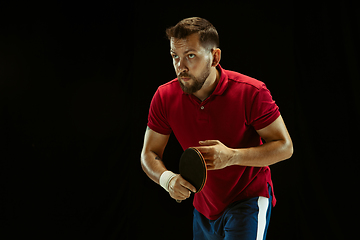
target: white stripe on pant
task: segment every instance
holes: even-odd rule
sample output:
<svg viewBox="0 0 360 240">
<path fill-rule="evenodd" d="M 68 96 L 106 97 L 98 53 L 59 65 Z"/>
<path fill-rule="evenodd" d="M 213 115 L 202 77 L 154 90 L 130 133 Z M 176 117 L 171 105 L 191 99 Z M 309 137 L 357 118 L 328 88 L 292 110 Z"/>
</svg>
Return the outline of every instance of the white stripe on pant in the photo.
<svg viewBox="0 0 360 240">
<path fill-rule="evenodd" d="M 268 208 L 269 203 L 269 199 L 265 197 L 261 197 L 261 195 L 258 200 L 258 208 L 259 206 L 258 218 L 257 235 L 257 239 L 255 240 L 263 240 L 264 238 L 264 234 L 266 223 L 266 216 Z"/>
</svg>

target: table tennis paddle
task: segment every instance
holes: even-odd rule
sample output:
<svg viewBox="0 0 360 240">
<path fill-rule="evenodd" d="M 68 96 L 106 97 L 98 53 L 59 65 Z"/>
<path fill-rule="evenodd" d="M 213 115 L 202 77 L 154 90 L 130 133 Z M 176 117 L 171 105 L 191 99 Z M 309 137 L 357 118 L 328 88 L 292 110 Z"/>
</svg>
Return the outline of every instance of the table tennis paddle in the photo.
<svg viewBox="0 0 360 240">
<path fill-rule="evenodd" d="M 206 182 L 207 174 L 207 169 L 205 160 L 199 150 L 195 149 L 197 148 L 189 147 L 191 148 L 186 149 L 181 156 L 179 164 L 179 168 L 180 174 L 182 177 L 196 188 L 196 193 L 200 192 L 203 188 Z M 176 200 L 179 204 L 182 200 Z"/>
</svg>

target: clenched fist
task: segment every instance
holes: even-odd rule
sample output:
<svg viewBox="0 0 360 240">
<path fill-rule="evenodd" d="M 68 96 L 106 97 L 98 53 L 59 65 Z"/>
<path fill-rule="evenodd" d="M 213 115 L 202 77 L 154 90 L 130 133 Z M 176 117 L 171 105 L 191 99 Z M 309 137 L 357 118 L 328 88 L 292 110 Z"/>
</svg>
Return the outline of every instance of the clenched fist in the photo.
<svg viewBox="0 0 360 240">
<path fill-rule="evenodd" d="M 178 174 L 170 181 L 169 186 L 169 193 L 171 197 L 177 200 L 184 200 L 190 197 L 191 192 L 196 192 L 196 188 L 184 179 L 182 177 L 180 174 Z"/>
</svg>

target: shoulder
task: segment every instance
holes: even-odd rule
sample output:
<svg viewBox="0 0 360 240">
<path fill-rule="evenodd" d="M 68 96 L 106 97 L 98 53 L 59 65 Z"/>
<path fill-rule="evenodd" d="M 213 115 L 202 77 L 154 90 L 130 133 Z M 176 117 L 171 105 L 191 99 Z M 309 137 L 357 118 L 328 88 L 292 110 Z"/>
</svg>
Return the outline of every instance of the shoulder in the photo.
<svg viewBox="0 0 360 240">
<path fill-rule="evenodd" d="M 177 78 L 174 79 L 166 83 L 159 86 L 158 89 L 162 91 L 174 91 L 181 90 L 181 89 L 178 83 Z"/>
<path fill-rule="evenodd" d="M 182 96 L 182 91 L 180 86 L 177 80 L 177 78 L 176 78 L 172 80 L 159 86 L 156 91 L 153 97 L 153 101 L 160 102 L 161 102 L 164 104 L 169 103 L 167 102 L 172 102 L 177 99 L 180 99 L 181 94 Z"/>
<path fill-rule="evenodd" d="M 172 80 L 159 86 L 156 92 L 156 93 L 161 95 L 163 97 L 172 97 L 177 96 L 182 94 L 182 91 L 179 83 L 178 82 L 177 78 L 176 78 Z"/>
<path fill-rule="evenodd" d="M 249 88 L 255 90 L 259 90 L 265 87 L 265 83 L 256 79 L 240 73 L 233 71 L 229 70 L 225 70 L 226 74 L 227 74 L 229 83 L 234 87 Z"/>
</svg>

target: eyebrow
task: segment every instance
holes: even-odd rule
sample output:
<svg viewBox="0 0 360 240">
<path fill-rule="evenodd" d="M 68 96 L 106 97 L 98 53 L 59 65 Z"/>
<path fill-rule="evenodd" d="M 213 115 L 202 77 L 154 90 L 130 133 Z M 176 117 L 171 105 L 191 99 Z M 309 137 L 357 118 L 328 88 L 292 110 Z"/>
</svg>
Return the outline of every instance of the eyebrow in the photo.
<svg viewBox="0 0 360 240">
<path fill-rule="evenodd" d="M 194 51 L 192 52 L 197 52 L 197 50 L 193 49 L 189 49 L 185 51 L 184 54 L 188 54 L 186 53 L 191 52 Z M 172 53 L 176 53 L 175 54 L 177 53 L 172 49 L 170 49 L 171 54 Z"/>
</svg>

